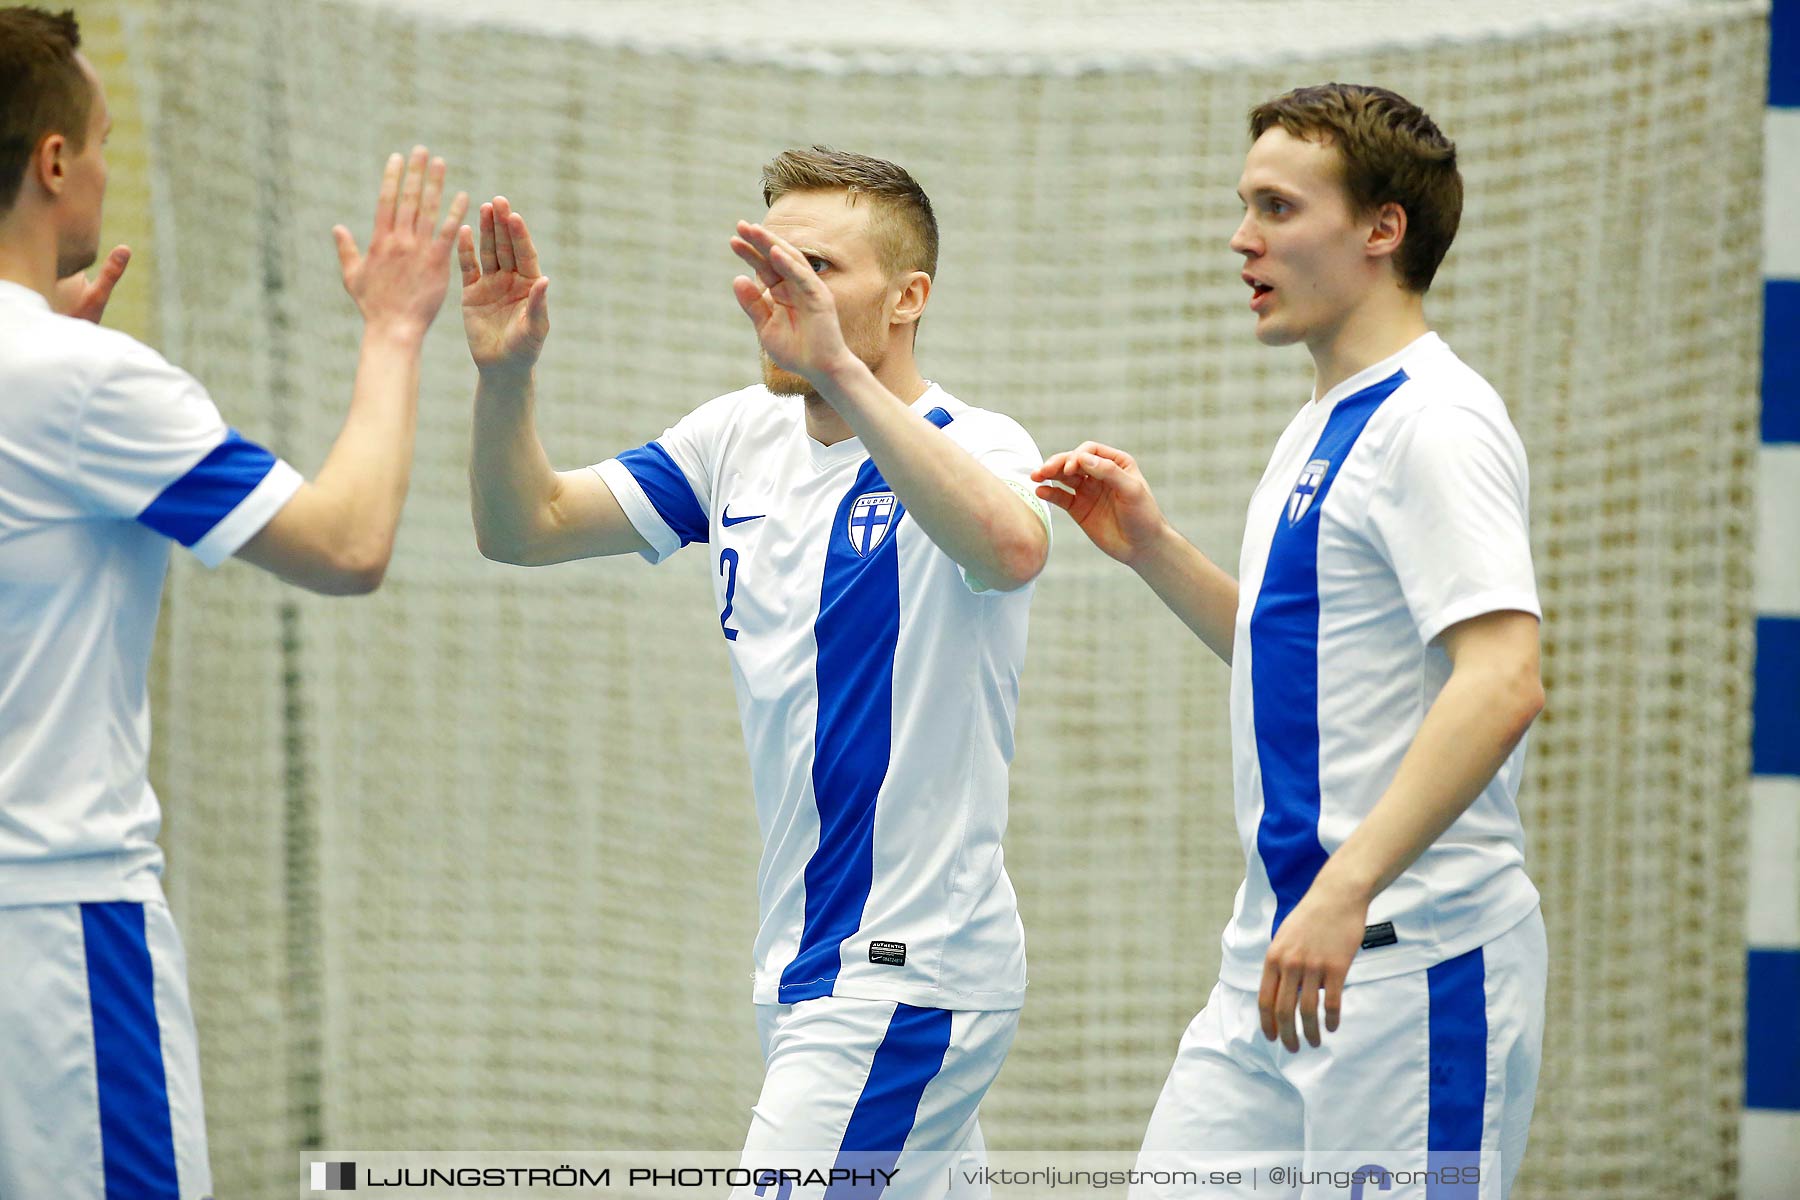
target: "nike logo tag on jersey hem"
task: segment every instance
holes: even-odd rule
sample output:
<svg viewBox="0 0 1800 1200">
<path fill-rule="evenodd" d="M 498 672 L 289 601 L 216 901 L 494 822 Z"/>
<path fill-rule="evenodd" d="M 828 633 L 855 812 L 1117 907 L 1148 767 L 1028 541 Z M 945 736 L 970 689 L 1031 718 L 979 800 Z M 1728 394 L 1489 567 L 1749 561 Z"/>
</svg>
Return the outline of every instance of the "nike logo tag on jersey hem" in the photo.
<svg viewBox="0 0 1800 1200">
<path fill-rule="evenodd" d="M 735 525 L 760 519 L 768 514 L 758 514 L 733 517 L 729 514 L 729 505 L 721 515 L 721 525 L 728 528 Z"/>
<path fill-rule="evenodd" d="M 1397 944 L 1398 940 L 1392 921 L 1366 926 L 1361 948 L 1367 950 Z"/>
<path fill-rule="evenodd" d="M 874 940 L 870 942 L 869 959 L 872 964 L 904 966 L 906 959 L 906 946 L 904 942 Z"/>
</svg>

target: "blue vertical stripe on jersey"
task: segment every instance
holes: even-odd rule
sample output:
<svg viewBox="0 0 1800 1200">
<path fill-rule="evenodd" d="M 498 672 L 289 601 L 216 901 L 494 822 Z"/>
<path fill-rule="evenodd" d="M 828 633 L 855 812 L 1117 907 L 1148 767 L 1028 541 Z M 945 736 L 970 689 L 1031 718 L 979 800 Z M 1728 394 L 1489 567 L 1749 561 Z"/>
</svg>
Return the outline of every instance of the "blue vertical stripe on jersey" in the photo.
<svg viewBox="0 0 1800 1200">
<path fill-rule="evenodd" d="M 833 994 L 842 942 L 858 930 L 872 884 L 874 822 L 877 797 L 888 770 L 892 739 L 893 666 L 899 626 L 898 527 L 905 510 L 896 499 L 887 531 L 873 551 L 861 556 L 849 538 L 848 525 L 854 501 L 865 494 L 889 490 L 872 460 L 865 462 L 842 500 L 831 525 L 815 626 L 817 711 L 812 778 L 820 825 L 818 844 L 804 871 L 805 916 L 796 956 L 783 971 L 777 999 L 783 1004 Z"/>
<path fill-rule="evenodd" d="M 1765 298 L 1761 393 L 1761 437 L 1764 444 L 1800 442 L 1800 280 L 1770 280 L 1764 282 Z"/>
<path fill-rule="evenodd" d="M 1402 370 L 1338 402 L 1307 459 L 1329 461 L 1304 514 L 1290 522 L 1285 500 L 1278 515 L 1264 576 L 1250 622 L 1253 723 L 1263 786 L 1264 807 L 1256 844 L 1277 902 L 1272 933 L 1305 893 L 1327 857 L 1317 834 L 1320 816 L 1318 656 L 1319 602 L 1317 559 L 1321 512 L 1341 465 L 1379 405 L 1408 379 Z"/>
<path fill-rule="evenodd" d="M 1795 997 L 1800 995 L 1800 948 L 1751 948 L 1748 953 L 1746 984 L 1746 1025 L 1745 1106 L 1753 1109 L 1800 1111 L 1800 1021 L 1795 1020 Z"/>
<path fill-rule="evenodd" d="M 618 454 L 617 461 L 631 473 L 665 523 L 677 534 L 683 547 L 692 542 L 709 543 L 709 520 L 683 471 L 660 443 L 654 440 L 640 447 Z"/>
<path fill-rule="evenodd" d="M 859 555 L 847 530 L 852 509 L 859 496 L 889 489 L 872 460 L 865 461 L 839 506 L 831 526 L 815 627 L 817 708 L 812 778 L 820 825 L 818 844 L 804 871 L 805 911 L 800 943 L 778 986 L 778 1001 L 785 1004 L 832 994 L 841 965 L 841 944 L 859 929 L 873 879 L 873 838 L 876 801 L 887 772 L 891 750 L 893 669 L 899 621 L 898 531 L 905 510 L 897 498 L 887 531 L 872 553 Z M 941 406 L 925 416 L 940 429 L 953 419 Z"/>
<path fill-rule="evenodd" d="M 116 902 L 81 904 L 93 1035 L 106 1200 L 179 1200 L 179 1187 L 159 1027 L 155 1007 L 153 969 L 145 931 L 144 906 L 140 903 Z"/>
<path fill-rule="evenodd" d="M 912 1130 L 925 1089 L 941 1069 L 952 1033 L 951 1011 L 898 1004 L 883 1039 L 874 1056 L 868 1078 L 853 1111 L 840 1144 L 836 1167 L 862 1172 L 892 1170 Z M 836 1182 L 825 1191 L 826 1200 L 852 1195 L 871 1200 L 883 1192 L 882 1176 L 877 1175 L 875 1185 Z"/>
<path fill-rule="evenodd" d="M 1427 1200 L 1475 1200 L 1480 1191 L 1476 1176 L 1464 1174 L 1480 1165 L 1486 1095 L 1488 1034 L 1483 951 L 1478 948 L 1427 969 L 1429 1012 L 1428 1152 L 1427 1168 L 1439 1182 L 1428 1182 Z M 1471 1180 L 1467 1183 L 1441 1181 L 1445 1172 Z"/>
<path fill-rule="evenodd" d="M 234 429 L 229 429 L 224 440 L 182 476 L 168 485 L 136 518 L 139 522 L 186 547 L 192 547 L 238 506 L 268 474 L 276 460 L 269 450 L 245 439 Z"/>
</svg>

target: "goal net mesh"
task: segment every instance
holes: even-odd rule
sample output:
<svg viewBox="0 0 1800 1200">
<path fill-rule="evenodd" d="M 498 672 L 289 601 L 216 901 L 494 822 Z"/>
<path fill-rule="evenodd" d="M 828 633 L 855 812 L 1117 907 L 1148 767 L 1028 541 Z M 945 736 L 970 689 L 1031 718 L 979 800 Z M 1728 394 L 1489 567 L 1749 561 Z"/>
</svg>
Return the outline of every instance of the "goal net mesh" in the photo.
<svg viewBox="0 0 1800 1200">
<path fill-rule="evenodd" d="M 1306 354 L 1255 343 L 1230 237 L 1249 106 L 1294 85 L 1331 79 L 1380 82 L 1423 104 L 1460 145 L 1468 211 L 1428 306 L 1445 339 L 1504 395 L 1529 451 L 1548 705 L 1534 730 L 1521 804 L 1551 940 L 1550 1013 L 1524 1196 L 1731 1196 L 1741 1068 L 1744 850 L 1765 8 L 1758 3 L 1244 4 L 957 4 L 784 6 L 774 27 L 734 4 L 550 3 L 498 18 L 469 4 L 145 0 L 127 7 L 132 61 L 147 106 L 163 349 L 205 382 L 232 423 L 315 471 L 346 411 L 360 325 L 340 286 L 328 229 L 342 221 L 364 242 L 383 158 L 420 140 L 448 158 L 453 188 L 508 196 L 530 222 L 550 275 L 553 334 L 539 374 L 539 432 L 555 464 L 575 467 L 644 441 L 700 402 L 756 378 L 756 345 L 730 294 L 732 221 L 761 214 L 758 167 L 782 147 L 822 142 L 898 160 L 929 189 L 943 225 L 942 267 L 919 345 L 924 372 L 970 402 L 1016 416 L 1047 453 L 1092 436 L 1135 451 L 1171 519 L 1216 560 L 1235 565 L 1246 498 L 1311 379 Z M 472 381 L 453 293 L 427 343 L 413 486 L 387 585 L 365 601 L 304 597 L 237 563 L 212 574 L 176 556 L 155 671 L 155 781 L 168 813 L 169 886 L 188 946 L 219 1194 L 286 1195 L 297 1149 L 724 1149 L 740 1145 L 761 1074 L 748 988 L 758 834 L 705 555 L 520 569 L 485 562 L 474 548 L 466 481 Z M 1034 606 L 1006 847 L 1027 931 L 1032 982 L 1017 1043 L 982 1112 L 992 1148 L 1135 1148 L 1184 1026 L 1207 996 L 1243 859 L 1232 827 L 1225 671 L 1144 587 L 1062 521 Z"/>
</svg>

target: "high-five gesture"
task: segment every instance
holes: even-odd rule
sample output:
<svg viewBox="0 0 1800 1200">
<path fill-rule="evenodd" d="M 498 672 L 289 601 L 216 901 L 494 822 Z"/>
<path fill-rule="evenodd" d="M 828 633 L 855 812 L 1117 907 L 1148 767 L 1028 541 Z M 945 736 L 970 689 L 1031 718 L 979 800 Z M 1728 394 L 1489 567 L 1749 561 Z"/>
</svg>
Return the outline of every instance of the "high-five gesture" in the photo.
<svg viewBox="0 0 1800 1200">
<path fill-rule="evenodd" d="M 537 253 L 522 215 L 512 211 L 505 196 L 480 206 L 480 245 L 478 261 L 473 231 L 465 225 L 458 234 L 458 251 L 463 283 L 462 304 L 465 332 L 474 361 L 481 372 L 528 373 L 542 352 L 549 330 L 547 299 L 549 279 L 540 273 Z"/>
<path fill-rule="evenodd" d="M 733 280 L 734 295 L 753 325 L 764 350 L 777 366 L 817 382 L 853 357 L 842 334 L 835 299 L 806 258 L 788 242 L 759 225 L 740 221 L 730 247 L 755 273 L 755 280 L 741 275 Z"/>
<path fill-rule="evenodd" d="M 391 323 L 421 336 L 442 306 L 449 285 L 444 263 L 467 206 L 467 194 L 459 192 L 452 201 L 449 214 L 440 225 L 437 220 L 446 170 L 443 158 L 429 159 L 426 147 L 415 145 L 408 160 L 396 153 L 389 157 L 382 179 L 368 253 L 362 256 L 349 230 L 341 225 L 333 229 L 346 289 L 370 325 Z"/>
</svg>

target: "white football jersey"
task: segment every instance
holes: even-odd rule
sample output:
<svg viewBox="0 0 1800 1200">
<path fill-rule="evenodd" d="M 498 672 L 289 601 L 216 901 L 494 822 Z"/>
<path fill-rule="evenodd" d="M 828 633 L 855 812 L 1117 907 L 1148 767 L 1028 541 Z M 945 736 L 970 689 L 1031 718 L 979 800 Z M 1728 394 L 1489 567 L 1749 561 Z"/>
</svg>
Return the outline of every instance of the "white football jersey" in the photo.
<svg viewBox="0 0 1800 1200">
<path fill-rule="evenodd" d="M 302 483 L 297 471 L 228 428 L 199 383 L 123 333 L 53 314 L 41 294 L 0 280 L 0 905 L 153 900 L 160 896 L 159 808 L 146 776 L 149 732 L 146 677 L 171 539 L 212 567 L 260 530 Z"/>
<path fill-rule="evenodd" d="M 1256 990 L 1272 935 L 1309 887 L 1320 867 L 1380 800 L 1450 671 L 1448 657 L 1432 640 L 1456 622 L 1493 611 L 1518 610 L 1540 616 L 1528 536 L 1528 480 L 1525 453 L 1498 394 L 1431 333 L 1352 377 L 1302 409 L 1282 436 L 1249 506 L 1240 566 L 1231 696 L 1236 819 L 1248 869 L 1224 938 L 1223 980 L 1234 987 Z M 1523 832 L 1516 801 L 1526 751 L 1523 739 L 1475 801 L 1370 907 L 1366 936 L 1348 977 L 1353 982 L 1423 969 L 1482 945 L 1529 915 L 1539 898 L 1523 867 Z"/>
<path fill-rule="evenodd" d="M 1006 592 L 984 590 L 917 528 L 856 438 L 825 447 L 807 435 L 801 399 L 775 396 L 759 385 L 707 402 L 652 442 L 595 466 L 659 561 L 689 542 L 707 543 L 720 626 L 731 659 L 763 845 L 758 877 L 760 924 L 754 952 L 756 1003 L 789 1003 L 832 994 L 947 1009 L 1002 1009 L 1020 1006 L 1026 981 L 1022 930 L 1002 854 L 1015 717 L 1032 586 Z M 1049 527 L 1047 510 L 1033 494 L 1028 473 L 1043 461 L 1028 434 L 1008 417 L 966 406 L 934 385 L 911 406 L 1021 494 Z"/>
</svg>

